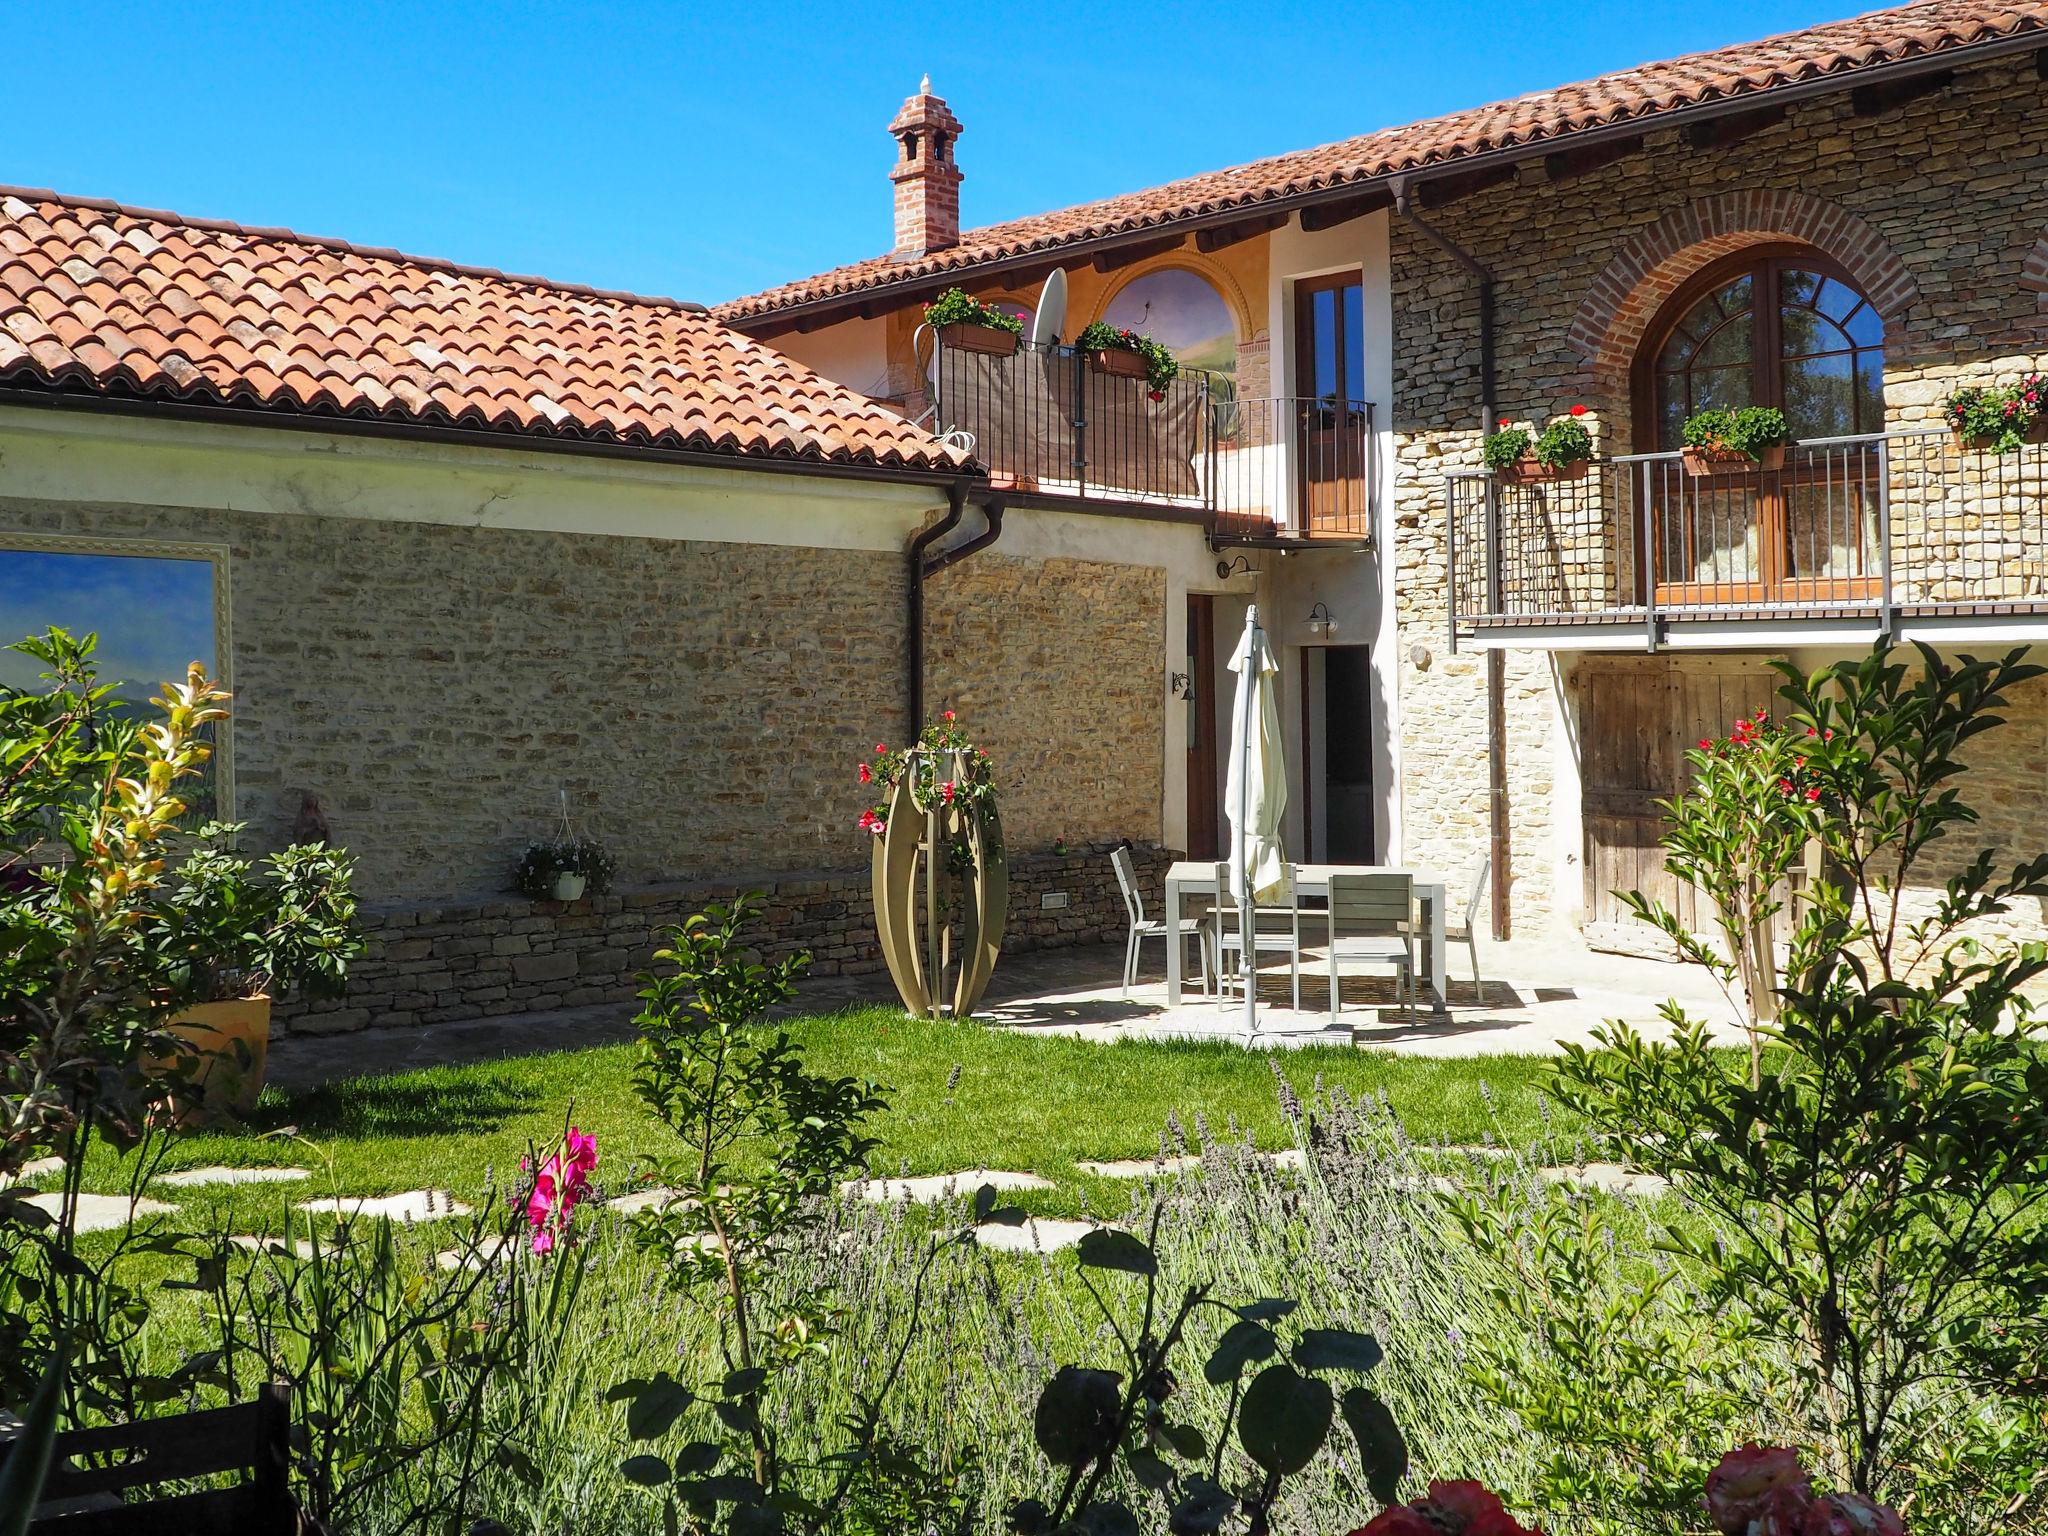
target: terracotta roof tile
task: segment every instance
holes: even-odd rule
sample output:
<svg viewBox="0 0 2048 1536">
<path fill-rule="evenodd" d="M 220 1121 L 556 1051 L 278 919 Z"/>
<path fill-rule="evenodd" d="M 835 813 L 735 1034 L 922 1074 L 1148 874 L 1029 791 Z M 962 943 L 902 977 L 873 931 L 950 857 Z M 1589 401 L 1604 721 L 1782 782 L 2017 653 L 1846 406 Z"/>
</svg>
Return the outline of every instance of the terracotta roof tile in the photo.
<svg viewBox="0 0 2048 1536">
<path fill-rule="evenodd" d="M 916 470 L 956 470 L 962 456 L 863 396 L 805 370 L 771 348 L 728 329 L 697 306 L 554 284 L 277 231 L 254 230 L 33 190 L 0 188 L 0 384 L 314 414 L 363 416 L 420 425 L 474 424 L 508 434 Z"/>
<path fill-rule="evenodd" d="M 956 246 L 915 259 L 873 258 L 718 305 L 712 313 L 732 323 L 902 284 L 930 287 L 930 280 L 995 261 L 1046 252 L 1232 210 L 1255 213 L 1259 204 L 1437 166 L 1488 151 L 1545 146 L 1570 134 L 1922 57 L 2048 29 L 2048 0 L 1921 0 L 1898 7 L 1752 42 L 1615 72 L 1595 79 L 1189 178 L 1148 190 L 968 231 Z"/>
</svg>

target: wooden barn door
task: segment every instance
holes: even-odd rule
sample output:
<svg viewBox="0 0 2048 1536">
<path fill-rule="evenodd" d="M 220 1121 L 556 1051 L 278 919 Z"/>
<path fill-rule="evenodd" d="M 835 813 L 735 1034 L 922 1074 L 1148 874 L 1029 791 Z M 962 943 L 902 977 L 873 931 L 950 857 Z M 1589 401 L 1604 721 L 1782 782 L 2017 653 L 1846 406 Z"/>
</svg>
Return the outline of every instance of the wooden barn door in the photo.
<svg viewBox="0 0 2048 1536">
<path fill-rule="evenodd" d="M 1636 951 L 1664 947 L 1614 893 L 1636 889 L 1671 906 L 1694 933 L 1712 929 L 1712 912 L 1702 909 L 1694 889 L 1677 881 L 1664 869 L 1662 802 L 1676 795 L 1685 769 L 1684 750 L 1703 736 L 1726 736 L 1736 718 L 1775 704 L 1776 677 L 1760 652 L 1737 655 L 1584 658 L 1577 669 L 1580 680 L 1586 931 L 1590 940 Z"/>
</svg>

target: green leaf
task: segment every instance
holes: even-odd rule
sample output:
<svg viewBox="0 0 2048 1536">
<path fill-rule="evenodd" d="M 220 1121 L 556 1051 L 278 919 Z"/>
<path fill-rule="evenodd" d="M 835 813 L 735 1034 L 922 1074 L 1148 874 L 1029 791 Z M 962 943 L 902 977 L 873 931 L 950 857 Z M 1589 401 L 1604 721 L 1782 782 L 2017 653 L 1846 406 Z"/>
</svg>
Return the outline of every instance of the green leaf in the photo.
<svg viewBox="0 0 2048 1536">
<path fill-rule="evenodd" d="M 1132 1474 L 1141 1485 L 1154 1491 L 1164 1490 L 1171 1485 L 1176 1474 L 1172 1466 L 1154 1452 L 1137 1448 L 1128 1453 L 1126 1461 Z"/>
<path fill-rule="evenodd" d="M 1177 1454 L 1188 1460 L 1199 1461 L 1207 1454 L 1207 1441 L 1199 1429 L 1190 1425 L 1161 1425 L 1158 1431 L 1159 1439 Z"/>
<path fill-rule="evenodd" d="M 1394 1417 L 1383 1401 L 1365 1387 L 1352 1387 L 1343 1394 L 1340 1409 L 1358 1444 L 1368 1489 L 1384 1504 L 1391 1505 L 1397 1497 L 1399 1485 L 1408 1468 L 1408 1449 Z"/>
<path fill-rule="evenodd" d="M 1056 1465 L 1071 1468 L 1087 1465 L 1111 1447 L 1121 1407 L 1121 1378 L 1117 1373 L 1068 1365 L 1061 1367 L 1041 1392 L 1034 1415 L 1034 1435 L 1043 1453 Z"/>
<path fill-rule="evenodd" d="M 1084 1235 L 1077 1246 L 1077 1257 L 1084 1266 L 1114 1270 L 1147 1276 L 1156 1275 L 1159 1269 L 1156 1256 L 1147 1244 L 1130 1233 L 1111 1228 L 1097 1228 Z"/>
<path fill-rule="evenodd" d="M 666 1433 L 695 1399 L 689 1389 L 665 1371 L 648 1380 L 631 1380 L 617 1384 L 606 1393 L 606 1401 L 626 1401 L 628 1405 L 626 1421 L 628 1435 L 631 1440 L 655 1439 Z"/>
<path fill-rule="evenodd" d="M 1095 1501 L 1084 1508 L 1074 1520 L 1073 1527 L 1078 1536 L 1139 1536 L 1138 1522 L 1130 1510 L 1122 1504 L 1109 1501 Z"/>
<path fill-rule="evenodd" d="M 1169 1513 L 1169 1529 L 1173 1536 L 1211 1536 L 1220 1529 L 1237 1506 L 1237 1499 L 1207 1477 L 1199 1475 L 1188 1480 L 1188 1493 Z"/>
<path fill-rule="evenodd" d="M 1298 1303 L 1292 1299 L 1278 1298 L 1262 1298 L 1253 1302 L 1238 1305 L 1232 1308 L 1236 1315 L 1246 1320 L 1271 1322 L 1282 1319 L 1296 1310 Z"/>
<path fill-rule="evenodd" d="M 62 1385 L 70 1351 L 68 1337 L 60 1337 L 43 1379 L 26 1412 L 22 1429 L 12 1443 L 0 1468 L 0 1536 L 26 1536 L 51 1463 L 62 1404 Z"/>
<path fill-rule="evenodd" d="M 709 1473 L 717 1466 L 723 1455 L 723 1450 L 718 1444 L 708 1441 L 695 1441 L 684 1447 L 674 1458 L 674 1465 L 679 1476 L 698 1477 Z"/>
<path fill-rule="evenodd" d="M 620 1463 L 620 1473 L 628 1481 L 640 1486 L 649 1488 L 663 1486 L 671 1480 L 672 1473 L 669 1463 L 657 1456 L 643 1454 L 628 1458 Z"/>
<path fill-rule="evenodd" d="M 1384 1357 L 1378 1342 L 1369 1335 L 1348 1330 L 1332 1329 L 1310 1329 L 1304 1331 L 1291 1353 L 1295 1364 L 1307 1371 L 1338 1370 L 1366 1372 L 1378 1366 Z"/>
<path fill-rule="evenodd" d="M 1284 1477 L 1306 1468 L 1324 1442 L 1334 1414 L 1334 1396 L 1329 1386 L 1318 1379 L 1301 1375 L 1288 1364 L 1276 1363 L 1262 1372 L 1245 1392 L 1238 1427 L 1239 1443 L 1249 1457 L 1267 1472 Z"/>
<path fill-rule="evenodd" d="M 1271 1358 L 1277 1351 L 1278 1343 L 1270 1329 L 1255 1321 L 1241 1319 L 1226 1330 L 1203 1368 L 1205 1377 L 1211 1384 L 1222 1385 L 1237 1379 L 1247 1365 Z"/>
</svg>

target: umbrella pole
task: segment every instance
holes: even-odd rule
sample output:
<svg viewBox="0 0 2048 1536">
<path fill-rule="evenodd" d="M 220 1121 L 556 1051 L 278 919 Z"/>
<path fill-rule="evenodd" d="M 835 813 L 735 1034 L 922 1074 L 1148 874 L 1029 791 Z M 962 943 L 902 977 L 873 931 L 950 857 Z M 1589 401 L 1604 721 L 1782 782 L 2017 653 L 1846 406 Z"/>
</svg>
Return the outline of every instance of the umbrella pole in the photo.
<svg viewBox="0 0 2048 1536">
<path fill-rule="evenodd" d="M 1237 859 L 1240 876 L 1240 961 L 1248 1042 L 1257 1034 L 1256 1003 L 1256 912 L 1248 845 L 1249 765 L 1253 750 L 1252 729 L 1254 689 L 1246 678 L 1240 680 L 1240 760 L 1238 765 Z M 1254 616 L 1251 627 L 1257 628 Z"/>
</svg>

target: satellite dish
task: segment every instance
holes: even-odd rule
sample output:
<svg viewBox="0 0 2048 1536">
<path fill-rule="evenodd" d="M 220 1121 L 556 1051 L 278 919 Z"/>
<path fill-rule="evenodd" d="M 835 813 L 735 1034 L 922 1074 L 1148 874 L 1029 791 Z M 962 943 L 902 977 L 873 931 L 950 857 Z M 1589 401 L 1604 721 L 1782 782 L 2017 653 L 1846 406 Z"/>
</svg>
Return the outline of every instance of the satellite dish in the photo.
<svg viewBox="0 0 2048 1536">
<path fill-rule="evenodd" d="M 1034 347 L 1042 347 L 1056 343 L 1065 320 L 1067 304 L 1067 281 L 1064 269 L 1056 267 L 1047 277 L 1034 310 L 1029 342 Z"/>
</svg>

